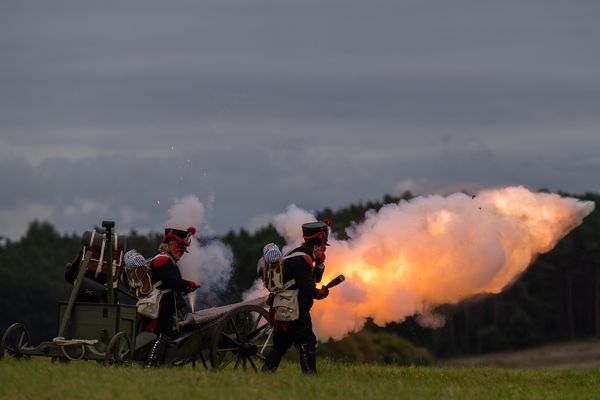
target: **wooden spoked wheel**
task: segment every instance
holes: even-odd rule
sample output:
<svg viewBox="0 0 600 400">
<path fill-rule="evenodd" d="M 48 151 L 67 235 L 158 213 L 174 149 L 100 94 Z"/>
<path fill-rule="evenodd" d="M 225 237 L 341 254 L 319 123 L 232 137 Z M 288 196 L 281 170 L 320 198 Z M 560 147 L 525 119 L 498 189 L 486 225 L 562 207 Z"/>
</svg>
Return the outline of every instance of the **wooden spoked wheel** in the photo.
<svg viewBox="0 0 600 400">
<path fill-rule="evenodd" d="M 14 323 L 7 328 L 2 337 L 0 344 L 0 358 L 2 358 L 5 354 L 13 358 L 17 358 L 30 357 L 22 352 L 23 349 L 31 346 L 30 333 L 24 324 L 20 323 Z"/>
<path fill-rule="evenodd" d="M 127 365 L 131 364 L 133 355 L 131 339 L 129 337 L 125 332 L 117 332 L 111 339 L 105 350 L 105 365 Z"/>
<path fill-rule="evenodd" d="M 223 369 L 230 367 L 247 369 L 249 367 L 256 371 L 261 367 L 266 356 L 272 347 L 272 337 L 273 329 L 269 321 L 269 314 L 265 309 L 254 305 L 245 305 L 231 311 L 222 317 L 215 329 L 212 339 L 210 351 L 210 361 L 212 368 Z"/>
</svg>

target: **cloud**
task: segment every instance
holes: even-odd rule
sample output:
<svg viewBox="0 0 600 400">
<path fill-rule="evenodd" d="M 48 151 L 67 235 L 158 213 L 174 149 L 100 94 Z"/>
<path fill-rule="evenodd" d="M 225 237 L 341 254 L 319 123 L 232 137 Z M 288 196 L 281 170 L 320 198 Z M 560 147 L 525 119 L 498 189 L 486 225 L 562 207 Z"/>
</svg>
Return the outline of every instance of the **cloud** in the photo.
<svg viewBox="0 0 600 400">
<path fill-rule="evenodd" d="M 66 206 L 63 211 L 64 215 L 68 217 L 87 215 L 88 217 L 90 214 L 95 215 L 99 213 L 104 215 L 108 210 L 108 205 L 104 203 L 91 199 L 75 198 L 72 204 Z"/>
<path fill-rule="evenodd" d="M 36 220 L 43 221 L 53 219 L 56 211 L 51 205 L 40 203 L 27 203 L 8 209 L 0 209 L 0 225 L 1 229 L 0 236 L 7 237 L 11 239 L 19 239 L 25 232 L 30 223 Z"/>
<path fill-rule="evenodd" d="M 166 4 L 133 0 L 106 3 L 53 1 L 51 6 L 40 0 L 31 2 L 6 2 L 0 5 L 0 50 L 2 54 L 0 104 L 0 213 L 21 215 L 20 220 L 49 217 L 59 229 L 81 230 L 96 224 L 100 213 L 121 221 L 121 228 L 161 229 L 172 200 L 193 193 L 206 205 L 206 221 L 218 232 L 242 226 L 254 216 L 281 212 L 289 203 L 316 210 L 372 199 L 407 188 L 428 193 L 465 183 L 487 187 L 512 184 L 576 191 L 597 189 L 597 178 L 593 172 L 599 149 L 600 55 L 597 51 L 599 3 L 557 0 L 505 1 L 491 5 L 465 0 L 454 2 L 406 2 L 342 0 L 249 3 L 243 0 L 194 2 L 175 0 Z M 9 229 L 15 235 L 26 230 L 25 222 Z"/>
</svg>

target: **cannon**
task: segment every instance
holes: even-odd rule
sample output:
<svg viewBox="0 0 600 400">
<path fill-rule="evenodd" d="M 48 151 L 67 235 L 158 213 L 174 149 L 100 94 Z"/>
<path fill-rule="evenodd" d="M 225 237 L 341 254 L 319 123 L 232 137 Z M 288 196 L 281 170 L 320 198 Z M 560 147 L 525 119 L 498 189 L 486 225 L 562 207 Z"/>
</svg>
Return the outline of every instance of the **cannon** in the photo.
<svg viewBox="0 0 600 400">
<path fill-rule="evenodd" d="M 25 358 L 36 356 L 50 357 L 52 361 L 65 362 L 80 360 L 93 360 L 108 365 L 128 365 L 145 362 L 156 337 L 153 333 L 137 330 L 138 323 L 137 306 L 115 302 L 114 292 L 117 288 L 113 276 L 113 251 L 120 250 L 111 231 L 114 226 L 113 221 L 102 221 L 105 231 L 102 235 L 103 245 L 100 257 L 96 258 L 92 247 L 84 247 L 81 265 L 68 302 L 58 302 L 59 328 L 58 335 L 50 341 L 45 341 L 37 345 L 32 345 L 30 332 L 23 323 L 11 324 L 2 335 L 0 343 L 0 357 Z M 164 363 L 171 366 L 181 366 L 191 363 L 194 367 L 199 360 L 205 368 L 221 369 L 228 368 L 258 370 L 272 346 L 273 329 L 265 304 L 266 296 L 247 301 L 219 307 L 215 307 L 188 314 L 177 323 L 177 334 L 169 341 Z M 76 302 L 76 298 L 91 259 L 100 263 L 94 267 L 106 275 L 107 303 Z"/>
</svg>

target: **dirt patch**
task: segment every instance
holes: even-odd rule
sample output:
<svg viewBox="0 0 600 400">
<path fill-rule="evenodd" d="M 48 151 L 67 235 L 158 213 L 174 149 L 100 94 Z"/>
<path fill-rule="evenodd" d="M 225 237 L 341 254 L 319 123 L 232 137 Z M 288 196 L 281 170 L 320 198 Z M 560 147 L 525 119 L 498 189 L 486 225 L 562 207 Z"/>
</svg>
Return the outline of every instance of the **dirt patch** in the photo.
<svg viewBox="0 0 600 400">
<path fill-rule="evenodd" d="M 476 366 L 491 366 L 513 368 L 595 368 L 600 367 L 600 340 L 588 340 L 584 341 L 560 343 L 551 344 L 517 351 L 509 351 L 470 356 L 466 356 L 440 360 L 435 364 L 442 366 L 455 366 L 459 367 Z"/>
</svg>

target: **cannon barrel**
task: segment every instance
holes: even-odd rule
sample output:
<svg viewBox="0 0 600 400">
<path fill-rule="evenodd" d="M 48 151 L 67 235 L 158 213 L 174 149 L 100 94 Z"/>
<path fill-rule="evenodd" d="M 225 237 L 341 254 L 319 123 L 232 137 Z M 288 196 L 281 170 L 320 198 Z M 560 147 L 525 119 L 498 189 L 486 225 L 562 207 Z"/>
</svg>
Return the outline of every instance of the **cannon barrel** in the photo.
<svg viewBox="0 0 600 400">
<path fill-rule="evenodd" d="M 199 325 L 216 319 L 241 306 L 248 305 L 255 305 L 260 306 L 264 305 L 268 296 L 264 296 L 258 298 L 223 306 L 204 309 L 193 313 L 189 313 L 185 316 L 184 320 L 180 322 L 180 326 L 193 325 Z"/>
</svg>

